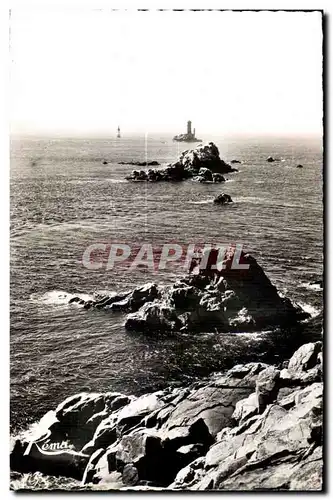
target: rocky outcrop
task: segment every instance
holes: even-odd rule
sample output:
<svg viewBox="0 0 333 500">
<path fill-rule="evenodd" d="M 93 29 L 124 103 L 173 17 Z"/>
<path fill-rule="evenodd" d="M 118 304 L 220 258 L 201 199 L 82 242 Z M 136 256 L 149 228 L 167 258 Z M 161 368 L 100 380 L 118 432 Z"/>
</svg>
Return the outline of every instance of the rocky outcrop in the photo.
<svg viewBox="0 0 333 500">
<path fill-rule="evenodd" d="M 125 321 L 125 328 L 130 331 L 140 331 L 153 335 L 157 332 L 181 332 L 249 331 L 295 323 L 310 316 L 299 307 L 292 304 L 289 299 L 280 296 L 276 288 L 270 281 L 259 264 L 251 255 L 242 253 L 238 256 L 235 248 L 231 248 L 224 255 L 215 248 L 202 253 L 201 257 L 192 259 L 189 274 L 172 285 L 160 286 L 150 283 L 126 293 L 100 297 L 95 301 L 85 301 L 76 297 L 69 302 L 76 303 L 86 308 L 101 308 L 111 311 L 121 311 L 127 314 Z M 243 269 L 236 268 L 239 264 Z"/>
<path fill-rule="evenodd" d="M 219 151 L 217 147 L 212 141 L 207 144 L 198 146 L 192 150 L 186 150 L 182 152 L 176 164 L 178 164 L 188 170 L 195 173 L 199 171 L 202 168 L 210 169 L 214 173 L 224 174 L 237 171 L 220 158 Z"/>
<path fill-rule="evenodd" d="M 217 173 L 213 173 L 213 182 L 217 183 L 221 182 L 225 182 L 226 179 L 221 175 L 223 174 Z"/>
<path fill-rule="evenodd" d="M 48 425 L 45 429 L 45 416 L 35 430 L 37 434 L 32 441 L 17 441 L 11 454 L 11 469 L 20 472 L 42 471 L 54 475 L 60 474 L 81 479 L 85 485 L 100 483 L 106 490 L 111 485 L 126 489 L 211 490 L 322 490 L 322 350 L 321 341 L 300 346 L 288 362 L 289 377 L 278 367 L 255 362 L 236 366 L 230 370 L 184 388 L 170 388 L 136 398 L 117 393 L 95 394 L 82 393 L 68 398 L 53 411 L 48 413 Z M 64 443 L 71 452 L 72 460 L 69 467 L 67 452 L 45 454 L 45 449 L 52 450 L 52 443 Z"/>
<path fill-rule="evenodd" d="M 200 169 L 197 176 L 196 175 L 193 179 L 198 181 L 201 182 L 213 182 L 213 175 L 211 170 L 207 168 L 200 168 Z"/>
<path fill-rule="evenodd" d="M 214 204 L 218 204 L 222 205 L 230 203 L 234 202 L 233 201 L 230 195 L 229 195 L 225 193 L 221 193 L 221 194 L 214 198 Z"/>
<path fill-rule="evenodd" d="M 219 151 L 217 147 L 214 143 L 210 142 L 205 145 L 200 145 L 194 149 L 182 152 L 178 160 L 174 163 L 169 165 L 163 169 L 151 169 L 147 171 L 139 171 L 135 170 L 125 179 L 135 181 L 147 181 L 151 182 L 162 181 L 181 181 L 193 178 L 201 182 L 222 182 L 225 180 L 221 174 L 237 171 L 221 159 L 219 155 Z"/>
<path fill-rule="evenodd" d="M 142 166 L 142 167 L 149 166 L 159 166 L 160 164 L 158 161 L 154 160 L 152 161 L 148 161 L 150 162 L 145 161 L 139 162 L 141 161 L 135 161 L 124 162 L 122 161 L 117 163 L 120 165 L 125 165 Z"/>
<path fill-rule="evenodd" d="M 265 160 L 270 163 L 275 162 L 279 162 L 280 160 L 280 159 L 272 157 L 273 156 L 270 156 Z"/>
</svg>

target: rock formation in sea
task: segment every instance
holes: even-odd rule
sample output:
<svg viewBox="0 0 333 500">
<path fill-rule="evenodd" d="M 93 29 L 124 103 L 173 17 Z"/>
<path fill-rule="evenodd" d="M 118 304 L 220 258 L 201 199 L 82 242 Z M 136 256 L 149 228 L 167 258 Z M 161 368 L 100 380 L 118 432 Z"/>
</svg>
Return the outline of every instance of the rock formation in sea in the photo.
<svg viewBox="0 0 333 500">
<path fill-rule="evenodd" d="M 217 196 L 214 200 L 215 205 L 216 204 L 220 204 L 222 205 L 226 204 L 234 202 L 233 201 L 230 195 L 229 195 L 225 193 L 221 193 L 221 194 Z"/>
<path fill-rule="evenodd" d="M 129 161 L 127 162 L 123 161 L 117 163 L 120 165 L 127 165 L 140 166 L 144 167 L 145 166 L 159 166 L 160 164 L 158 161 L 154 160 L 152 161 L 141 161 L 143 162 L 137 161 Z"/>
<path fill-rule="evenodd" d="M 69 303 L 76 303 L 88 309 L 93 308 L 126 313 L 125 328 L 130 331 L 140 331 L 154 335 L 157 331 L 165 333 L 179 331 L 203 332 L 226 331 L 255 331 L 259 329 L 294 323 L 309 317 L 299 306 L 293 304 L 288 298 L 280 296 L 276 288 L 271 282 L 253 256 L 241 252 L 238 259 L 236 248 L 232 247 L 225 252 L 212 249 L 202 254 L 201 258 L 194 258 L 190 265 L 190 273 L 171 285 L 159 286 L 153 283 L 149 283 L 130 292 L 101 297 L 95 301 L 91 300 L 85 301 L 77 297 L 72 298 Z M 239 265 L 244 268 L 234 268 Z"/>
<path fill-rule="evenodd" d="M 150 169 L 146 171 L 142 171 L 135 170 L 125 179 L 135 181 L 148 181 L 152 182 L 161 181 L 183 181 L 191 178 L 203 182 L 222 182 L 225 180 L 222 174 L 224 174 L 237 171 L 220 158 L 219 151 L 217 147 L 212 141 L 205 145 L 198 145 L 195 149 L 183 151 L 176 162 L 168 165 L 163 169 Z"/>
<path fill-rule="evenodd" d="M 279 162 L 280 160 L 280 159 L 272 157 L 273 156 L 270 156 L 265 160 L 270 163 L 275 162 Z"/>
<path fill-rule="evenodd" d="M 288 361 L 278 366 L 257 362 L 237 365 L 225 373 L 220 373 L 186 387 L 170 388 L 138 397 L 113 392 L 103 393 L 81 393 L 69 397 L 50 412 L 35 427 L 34 441 L 17 440 L 10 456 L 11 470 L 23 473 L 39 471 L 46 474 L 68 476 L 81 480 L 88 487 L 96 484 L 101 489 L 128 489 L 192 490 L 196 491 L 215 490 L 233 491 L 274 490 L 318 491 L 322 489 L 323 365 L 322 342 L 310 342 L 301 346 Z"/>
</svg>

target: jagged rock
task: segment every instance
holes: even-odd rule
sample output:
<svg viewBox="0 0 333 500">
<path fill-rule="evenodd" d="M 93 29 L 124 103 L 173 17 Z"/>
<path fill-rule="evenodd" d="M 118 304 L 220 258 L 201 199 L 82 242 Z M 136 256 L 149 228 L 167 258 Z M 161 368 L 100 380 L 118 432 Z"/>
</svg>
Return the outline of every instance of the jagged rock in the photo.
<svg viewBox="0 0 333 500">
<path fill-rule="evenodd" d="M 139 171 L 135 170 L 125 179 L 135 181 L 148 181 L 152 182 L 161 181 L 172 181 L 177 182 L 192 178 L 202 182 L 210 181 L 218 182 L 222 182 L 221 177 L 213 178 L 213 174 L 222 174 L 237 171 L 221 159 L 219 155 L 219 151 L 217 147 L 214 143 L 210 142 L 205 145 L 198 145 L 195 149 L 183 151 L 176 162 L 167 166 L 166 168 L 157 170 Z M 202 174 L 199 173 L 201 169 Z"/>
<path fill-rule="evenodd" d="M 213 173 L 213 181 L 214 183 L 218 183 L 225 182 L 226 180 L 223 176 L 222 174 L 218 173 Z"/>
<path fill-rule="evenodd" d="M 279 489 L 320 490 L 322 486 L 322 397 L 323 387 L 320 381 L 302 389 L 298 389 L 278 401 L 278 404 L 269 404 L 261 415 L 256 414 L 254 404 L 256 396 L 254 392 L 245 400 L 238 402 L 233 416 L 238 422 L 238 427 L 226 428 L 218 435 L 217 443 L 213 444 L 206 455 L 204 465 L 200 460 L 198 470 L 191 469 L 191 464 L 178 474 L 171 486 L 174 489 L 191 489 L 196 490 L 219 489 L 228 490 Z M 260 372 L 255 384 L 269 390 L 277 383 L 284 383 L 278 377 L 275 367 L 269 367 Z M 316 345 L 301 348 L 301 353 L 294 353 L 293 359 L 299 359 L 302 352 L 316 352 Z M 241 365 L 230 371 L 235 376 L 242 376 L 247 370 Z M 301 363 L 306 371 L 308 365 Z M 245 413 L 249 407 L 250 415 Z"/>
<path fill-rule="evenodd" d="M 230 195 L 223 193 L 219 195 L 214 199 L 214 203 L 216 204 L 220 204 L 223 205 L 228 203 L 232 203 L 233 201 Z"/>
<path fill-rule="evenodd" d="M 269 162 L 274 162 L 277 160 L 275 159 L 271 156 L 269 156 L 266 161 Z"/>
<path fill-rule="evenodd" d="M 178 161 L 183 165 L 185 169 L 192 168 L 198 172 L 202 168 L 206 168 L 210 169 L 214 173 L 219 173 L 223 174 L 232 172 L 237 170 L 233 168 L 221 159 L 219 155 L 219 151 L 217 147 L 213 142 L 208 142 L 210 143 L 204 145 L 200 145 L 193 150 L 185 151 L 181 154 Z"/>
<path fill-rule="evenodd" d="M 179 471 L 174 481 L 168 488 L 172 490 L 178 489 L 182 489 L 183 486 L 189 487 L 193 484 L 199 481 L 205 473 L 203 467 L 205 459 L 204 457 L 199 457 L 192 462 L 188 465 Z"/>
<path fill-rule="evenodd" d="M 77 297 L 70 299 L 69 303 L 77 303 L 84 306 L 86 308 L 91 308 L 104 309 L 112 311 L 129 311 L 134 312 L 136 311 L 147 302 L 157 299 L 159 295 L 158 286 L 154 283 L 149 283 L 136 288 L 131 292 L 127 292 L 120 294 L 115 293 L 109 296 L 103 296 L 94 301 L 92 300 L 85 301 Z"/>
<path fill-rule="evenodd" d="M 258 397 L 256 393 L 251 393 L 249 397 L 241 400 L 236 403 L 235 410 L 232 417 L 241 424 L 248 418 L 258 413 Z"/>
<path fill-rule="evenodd" d="M 136 485 L 139 481 L 139 475 L 138 470 L 135 466 L 131 464 L 128 464 L 124 466 L 122 473 L 122 480 L 125 485 L 129 485 L 132 486 Z"/>
<path fill-rule="evenodd" d="M 200 169 L 197 176 L 196 176 L 192 179 L 199 182 L 213 182 L 213 175 L 211 170 L 207 168 L 200 168 Z"/>
<path fill-rule="evenodd" d="M 317 363 L 318 354 L 321 352 L 322 344 L 319 340 L 318 342 L 305 344 L 300 347 L 293 355 L 290 360 L 288 366 L 288 371 L 293 372 L 306 371 L 314 367 Z"/>
<path fill-rule="evenodd" d="M 84 307 L 105 309 L 111 311 L 120 311 L 128 313 L 125 322 L 125 328 L 132 331 L 159 332 L 190 331 L 194 332 L 225 331 L 251 331 L 278 325 L 290 325 L 310 316 L 299 307 L 292 304 L 289 299 L 281 297 L 266 275 L 261 267 L 250 254 L 240 253 L 237 264 L 247 265 L 249 269 L 239 269 L 234 266 L 235 262 L 236 248 L 231 248 L 221 257 L 218 249 L 213 248 L 194 258 L 190 266 L 190 273 L 172 285 L 160 286 L 150 283 L 126 293 L 102 297 L 95 301 L 81 301 Z"/>
<path fill-rule="evenodd" d="M 181 328 L 181 323 L 174 308 L 166 302 L 162 301 L 155 301 L 153 302 L 147 302 L 135 313 L 128 314 L 125 323 L 125 328 L 128 330 L 143 331 L 149 331 L 153 332 L 158 331 L 173 331 Z"/>
<path fill-rule="evenodd" d="M 133 170 L 130 175 L 126 177 L 126 180 L 143 181 L 148 181 L 148 173 L 143 170 L 137 171 L 139 170 Z"/>
<path fill-rule="evenodd" d="M 234 159 L 229 162 L 232 164 L 241 164 L 241 161 L 236 159 Z"/>
<path fill-rule="evenodd" d="M 294 354 L 290 360 L 287 369 L 281 370 L 280 376 L 283 380 L 285 384 L 292 385 L 302 385 L 312 383 L 320 380 L 322 375 L 322 356 L 320 355 L 322 347 L 322 344 L 319 340 L 318 342 L 305 344 L 300 347 Z"/>
<path fill-rule="evenodd" d="M 273 366 L 269 366 L 260 373 L 257 380 L 256 385 L 256 392 L 258 408 L 260 414 L 266 408 L 267 404 L 272 403 L 276 399 L 279 387 L 278 386 L 278 382 L 280 375 L 280 371 Z"/>
</svg>

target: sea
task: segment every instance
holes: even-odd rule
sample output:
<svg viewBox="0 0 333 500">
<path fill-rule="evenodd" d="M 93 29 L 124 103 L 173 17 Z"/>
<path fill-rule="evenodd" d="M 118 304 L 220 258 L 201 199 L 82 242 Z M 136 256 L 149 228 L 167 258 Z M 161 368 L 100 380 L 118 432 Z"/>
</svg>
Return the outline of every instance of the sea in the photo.
<svg viewBox="0 0 333 500">
<path fill-rule="evenodd" d="M 135 183 L 124 180 L 134 167 L 118 162 L 156 160 L 163 166 L 176 160 L 180 152 L 195 145 L 173 142 L 171 136 L 154 134 L 125 136 L 121 138 L 111 137 L 85 138 L 11 137 L 10 205 L 11 219 L 11 429 L 13 436 L 28 427 L 70 395 L 83 391 L 117 391 L 136 395 L 173 385 L 187 384 L 242 362 L 253 361 L 282 362 L 302 340 L 301 332 L 293 332 L 291 343 L 289 333 L 272 331 L 232 334 L 209 332 L 198 334 L 152 335 L 134 334 L 124 329 L 124 315 L 100 310 L 86 310 L 68 303 L 70 297 L 124 291 L 149 282 L 164 284 L 173 282 L 182 275 L 181 269 L 172 265 L 155 273 L 144 267 L 128 270 L 123 267 L 88 269 L 83 265 L 82 256 L 87 247 L 93 243 L 120 241 L 133 245 L 150 242 L 154 247 L 174 241 L 182 245 L 213 242 L 239 243 L 256 258 L 279 291 L 301 306 L 315 318 L 323 308 L 322 289 L 310 282 L 323 279 L 323 160 L 322 139 L 314 137 L 206 136 L 203 141 L 212 141 L 218 146 L 221 158 L 228 162 L 234 159 L 241 161 L 237 172 L 226 175 L 227 180 L 224 184 L 197 183 L 190 180 L 178 183 Z M 227 206 L 213 205 L 213 198 L 222 191 L 231 195 L 233 203 Z M 281 160 L 271 163 L 265 161 L 269 155 Z"/>
</svg>

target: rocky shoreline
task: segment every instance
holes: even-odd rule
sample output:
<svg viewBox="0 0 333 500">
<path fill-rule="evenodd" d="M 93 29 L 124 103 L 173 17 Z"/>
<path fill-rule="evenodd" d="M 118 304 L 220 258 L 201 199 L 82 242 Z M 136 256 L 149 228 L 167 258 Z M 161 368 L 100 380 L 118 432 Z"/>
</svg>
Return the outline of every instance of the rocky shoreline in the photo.
<svg viewBox="0 0 333 500">
<path fill-rule="evenodd" d="M 136 398 L 118 393 L 80 393 L 66 399 L 53 411 L 48 413 L 40 422 L 33 441 L 17 440 L 11 454 L 11 470 L 23 473 L 39 471 L 45 474 L 70 477 L 81 480 L 83 485 L 99 489 L 225 490 L 275 490 L 318 491 L 322 489 L 322 403 L 323 385 L 322 380 L 323 362 L 321 341 L 301 346 L 288 361 L 279 366 L 255 362 L 236 366 L 224 373 L 182 388 L 170 388 Z M 55 442 L 60 450 L 52 447 Z"/>
</svg>

